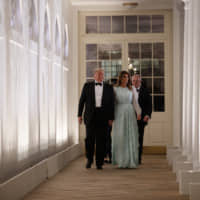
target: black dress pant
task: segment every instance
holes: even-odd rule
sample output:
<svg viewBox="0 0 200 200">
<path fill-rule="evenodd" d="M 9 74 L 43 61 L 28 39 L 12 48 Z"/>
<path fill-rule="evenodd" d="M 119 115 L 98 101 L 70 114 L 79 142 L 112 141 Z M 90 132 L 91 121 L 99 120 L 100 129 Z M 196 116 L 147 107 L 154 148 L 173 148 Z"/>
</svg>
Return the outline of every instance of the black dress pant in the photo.
<svg viewBox="0 0 200 200">
<path fill-rule="evenodd" d="M 147 124 L 147 123 L 142 120 L 139 120 L 137 121 L 138 125 L 139 139 L 139 163 L 141 163 L 143 150 L 143 143 L 144 133 L 144 129 Z"/>
<path fill-rule="evenodd" d="M 108 125 L 107 131 L 106 134 L 106 146 L 105 157 L 106 159 L 108 155 L 110 161 L 111 161 L 112 155 L 111 151 L 111 147 L 112 139 L 111 138 L 112 126 Z"/>
<path fill-rule="evenodd" d="M 106 132 L 108 128 L 108 120 L 103 119 L 102 112 L 101 114 L 101 109 L 96 109 L 95 112 L 94 117 L 91 123 L 86 125 L 86 136 L 85 140 L 86 156 L 89 162 L 93 163 L 93 159 L 95 150 L 95 144 L 96 146 L 96 165 L 98 166 L 102 166 L 104 161 L 104 157 L 106 148 Z"/>
</svg>

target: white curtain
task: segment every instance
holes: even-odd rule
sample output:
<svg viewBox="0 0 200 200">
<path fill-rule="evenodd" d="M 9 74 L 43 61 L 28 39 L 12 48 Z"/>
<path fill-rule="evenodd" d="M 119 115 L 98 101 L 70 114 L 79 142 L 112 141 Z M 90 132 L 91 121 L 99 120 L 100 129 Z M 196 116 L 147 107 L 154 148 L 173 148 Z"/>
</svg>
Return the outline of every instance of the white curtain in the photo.
<svg viewBox="0 0 200 200">
<path fill-rule="evenodd" d="M 62 40 L 61 33 L 57 31 L 56 36 L 58 39 L 51 38 L 51 43 L 48 47 L 49 49 L 44 48 L 44 41 L 50 38 L 45 38 L 46 35 L 44 29 L 45 14 L 48 1 L 44 0 L 41 4 L 36 0 L 27 1 L 11 0 L 0 0 L 0 5 L 2 9 L 0 9 L 0 64 L 0 183 L 15 175 L 28 167 L 57 152 L 62 150 L 70 145 L 74 144 L 73 140 L 70 144 L 68 138 L 67 105 L 68 94 L 67 87 L 67 78 L 69 72 L 67 68 L 63 66 L 63 53 L 56 52 L 54 48 L 59 47 L 63 52 L 64 37 Z M 56 27 L 50 20 L 47 24 L 53 28 L 45 27 L 52 32 L 50 35 L 55 35 Z M 62 1 L 55 0 L 56 4 L 60 4 L 60 8 L 62 8 Z M 7 28 L 4 23 L 7 19 L 10 22 Z M 30 10 L 32 5 L 37 11 L 30 12 Z M 34 37 L 29 33 L 34 30 Z M 34 16 L 28 16 L 29 12 L 34 14 Z M 14 5 L 17 11 L 10 8 Z M 64 26 L 59 30 L 64 32 Z M 40 17 L 36 16 L 39 10 Z M 36 24 L 41 27 L 37 30 Z M 61 15 L 60 19 L 62 16 L 60 12 L 55 15 Z M 18 13 L 16 20 L 14 16 Z M 58 40 L 60 44 L 55 44 Z M 31 23 L 28 22 L 31 18 Z M 11 12 L 14 12 L 13 16 Z M 32 29 L 30 26 L 34 26 Z"/>
</svg>

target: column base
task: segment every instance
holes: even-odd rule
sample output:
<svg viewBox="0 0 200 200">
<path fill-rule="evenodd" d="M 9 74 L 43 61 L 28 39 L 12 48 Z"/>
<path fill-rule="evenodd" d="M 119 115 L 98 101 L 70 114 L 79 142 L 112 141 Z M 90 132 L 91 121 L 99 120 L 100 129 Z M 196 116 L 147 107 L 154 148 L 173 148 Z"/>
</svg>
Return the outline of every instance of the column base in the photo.
<svg viewBox="0 0 200 200">
<path fill-rule="evenodd" d="M 198 183 L 189 183 L 189 192 L 190 200 L 199 200 L 200 194 L 200 179 Z"/>
<path fill-rule="evenodd" d="M 167 157 L 168 163 L 171 167 L 173 158 L 179 155 L 180 157 L 182 155 L 182 151 L 181 148 L 173 146 L 167 146 Z"/>
<path fill-rule="evenodd" d="M 176 181 L 179 182 L 180 182 L 180 175 L 182 171 L 184 171 L 193 170 L 193 166 L 192 162 L 186 161 L 177 161 L 176 164 Z"/>
<path fill-rule="evenodd" d="M 175 174 L 176 172 L 178 169 L 177 170 L 177 165 L 178 161 L 187 161 L 187 157 L 182 155 L 178 155 L 180 154 L 176 155 L 172 158 L 172 170 Z"/>
<path fill-rule="evenodd" d="M 199 194 L 198 198 L 200 195 L 200 184 L 199 185 L 199 187 L 198 187 L 195 185 L 190 186 L 190 182 L 191 183 L 200 183 L 200 178 L 200 171 L 190 170 L 181 170 L 179 174 L 180 174 L 179 191 L 182 195 L 183 194 L 189 195 L 190 193 L 190 187 L 191 187 L 191 194 L 192 192 L 193 194 L 193 195 L 197 193 L 197 187 L 199 192 L 198 194 Z"/>
</svg>

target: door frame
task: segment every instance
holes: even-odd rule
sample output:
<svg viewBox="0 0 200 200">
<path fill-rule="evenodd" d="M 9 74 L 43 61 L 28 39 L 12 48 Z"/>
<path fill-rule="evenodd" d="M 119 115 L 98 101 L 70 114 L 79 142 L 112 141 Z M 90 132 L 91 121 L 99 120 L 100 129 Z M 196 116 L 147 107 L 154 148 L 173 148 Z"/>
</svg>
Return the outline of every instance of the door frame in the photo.
<svg viewBox="0 0 200 200">
<path fill-rule="evenodd" d="M 173 116 L 172 110 L 173 104 L 173 77 L 172 36 L 172 10 L 134 10 L 134 12 L 117 11 L 115 12 L 111 11 L 101 12 L 90 12 L 84 11 L 79 13 L 79 25 L 80 29 L 79 36 L 79 45 L 80 43 L 79 53 L 80 57 L 79 58 L 79 95 L 81 92 L 82 87 L 85 82 L 86 78 L 86 64 L 85 60 L 86 50 L 85 45 L 88 43 L 102 44 L 107 43 L 114 43 L 122 45 L 122 70 L 128 70 L 128 43 L 136 41 L 144 43 L 147 42 L 164 42 L 165 46 L 165 73 L 164 77 L 165 81 L 165 111 L 163 116 L 161 118 L 159 112 L 152 112 L 152 119 L 149 124 L 146 128 L 145 133 L 144 145 L 149 146 L 155 146 L 159 147 L 162 146 L 171 145 L 173 137 L 172 138 Z M 125 15 L 153 15 L 155 14 L 160 14 L 164 15 L 164 22 L 165 26 L 164 29 L 164 33 L 150 33 L 146 34 L 142 33 L 126 34 L 127 33 L 119 34 L 85 34 L 85 16 L 102 16 Z M 151 136 L 150 131 L 154 123 L 162 123 L 162 126 L 165 131 L 160 138 L 163 142 L 155 142 L 151 140 Z M 83 132 L 83 129 L 79 131 Z"/>
</svg>

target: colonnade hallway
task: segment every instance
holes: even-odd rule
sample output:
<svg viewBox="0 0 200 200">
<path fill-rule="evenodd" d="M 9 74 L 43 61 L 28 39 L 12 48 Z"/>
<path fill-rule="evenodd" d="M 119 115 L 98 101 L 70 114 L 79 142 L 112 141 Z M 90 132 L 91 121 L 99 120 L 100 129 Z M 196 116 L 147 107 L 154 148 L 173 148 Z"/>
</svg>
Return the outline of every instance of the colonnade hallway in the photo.
<svg viewBox="0 0 200 200">
<path fill-rule="evenodd" d="M 138 169 L 120 169 L 110 164 L 105 164 L 103 170 L 97 170 L 94 164 L 91 169 L 86 169 L 85 166 L 86 161 L 84 157 L 81 157 L 71 162 L 68 166 L 55 176 L 47 180 L 23 199 L 26 200 L 100 200 L 98 199 L 107 200 L 171 200 L 189 200 L 189 196 L 180 195 L 178 191 L 178 183 L 176 183 L 176 177 L 168 165 L 165 155 L 145 155 L 143 163 Z"/>
</svg>

